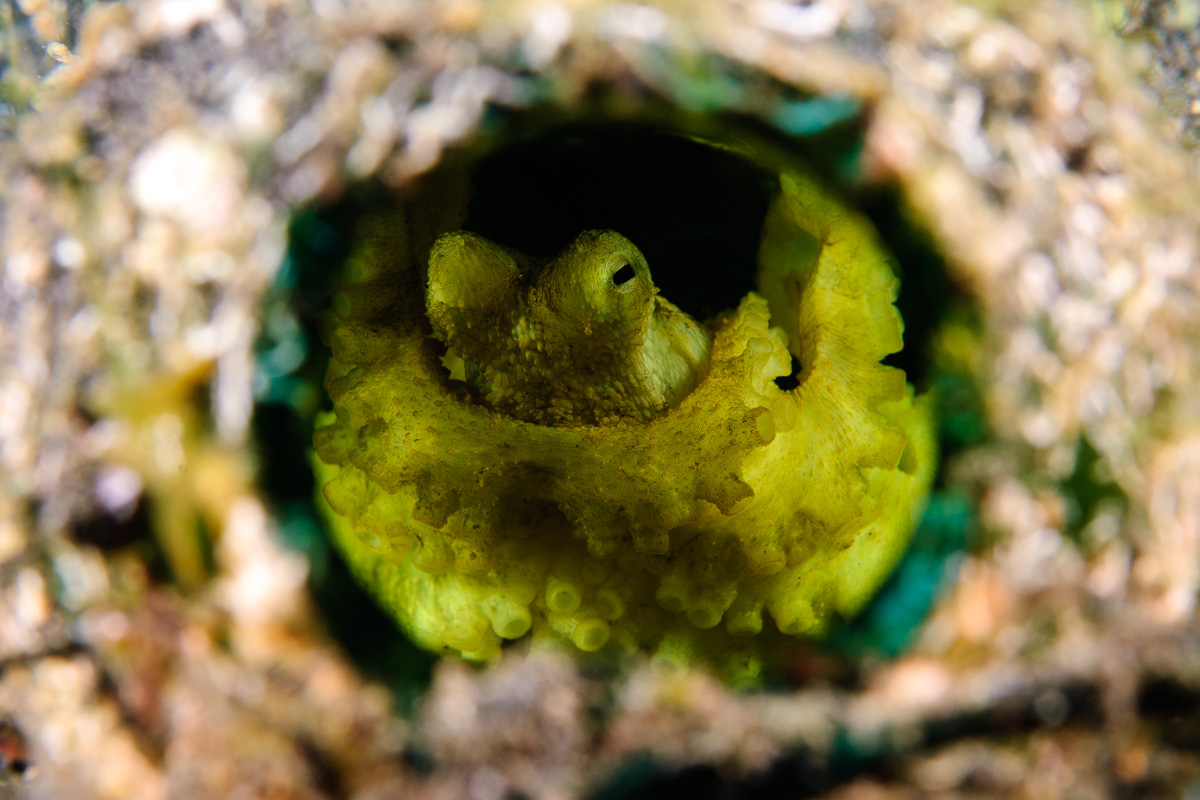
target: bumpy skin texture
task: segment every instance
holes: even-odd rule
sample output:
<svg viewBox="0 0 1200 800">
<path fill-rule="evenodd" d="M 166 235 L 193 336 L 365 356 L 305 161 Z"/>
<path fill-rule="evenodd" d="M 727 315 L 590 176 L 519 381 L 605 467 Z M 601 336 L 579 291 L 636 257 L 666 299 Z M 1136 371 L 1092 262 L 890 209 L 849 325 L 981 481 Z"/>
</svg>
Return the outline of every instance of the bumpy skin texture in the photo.
<svg viewBox="0 0 1200 800">
<path fill-rule="evenodd" d="M 460 232 L 443 235 L 435 243 L 430 254 L 426 310 L 435 335 L 452 356 L 463 361 L 463 376 L 492 409 L 529 422 L 551 425 L 608 425 L 622 419 L 648 421 L 679 403 L 707 371 L 712 334 L 657 293 L 644 257 L 628 239 L 612 231 L 590 231 L 582 234 L 549 263 L 499 246 L 475 234 Z"/>
<path fill-rule="evenodd" d="M 902 373 L 878 362 L 902 347 L 902 323 L 893 305 L 898 285 L 869 227 L 797 175 L 784 175 L 764 229 L 758 293 L 708 324 L 713 337 L 706 373 L 669 411 L 633 403 L 629 414 L 596 414 L 592 425 L 573 400 L 567 417 L 543 400 L 489 400 L 491 409 L 448 373 L 421 303 L 421 270 L 402 266 L 411 247 L 403 220 L 381 221 L 364 233 L 353 273 L 359 279 L 334 300 L 339 315 L 327 385 L 336 405 L 314 434 L 320 497 L 333 536 L 357 574 L 420 644 L 482 661 L 497 656 L 501 639 L 532 635 L 588 651 L 604 648 L 647 649 L 672 662 L 709 661 L 732 681 L 753 681 L 763 662 L 785 649 L 791 635 L 819 635 L 833 615 L 854 615 L 883 581 L 908 542 L 934 473 L 936 454 L 927 401 L 914 399 Z M 563 358 L 554 373 L 570 398 L 594 383 L 592 365 Z M 788 343 L 802 365 L 799 387 L 782 391 L 773 380 L 791 371 Z M 506 283 L 485 277 L 479 296 L 502 299 Z M 428 277 L 436 284 L 441 250 L 435 247 Z M 430 309 L 437 328 L 439 291 L 430 288 Z M 509 351 L 491 344 L 468 357 Z M 440 247 L 459 247 L 465 239 L 450 237 Z M 533 308 L 528 296 L 511 307 Z M 444 327 L 446 341 L 465 346 Z"/>
</svg>

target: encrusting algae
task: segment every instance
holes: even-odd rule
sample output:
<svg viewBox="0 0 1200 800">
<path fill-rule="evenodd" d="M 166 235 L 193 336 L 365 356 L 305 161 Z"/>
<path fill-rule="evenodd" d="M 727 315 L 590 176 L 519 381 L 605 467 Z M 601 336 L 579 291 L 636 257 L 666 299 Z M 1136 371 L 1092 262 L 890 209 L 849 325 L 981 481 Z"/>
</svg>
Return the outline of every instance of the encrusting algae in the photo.
<svg viewBox="0 0 1200 800">
<path fill-rule="evenodd" d="M 702 326 L 657 294 L 646 261 L 632 243 L 615 232 L 585 232 L 554 260 L 532 259 L 471 234 L 416 223 L 408 211 L 366 225 L 347 280 L 334 302 L 333 358 L 326 381 L 335 406 L 314 432 L 319 501 L 334 539 L 360 579 L 420 645 L 479 661 L 494 658 L 503 639 L 559 640 L 583 651 L 644 649 L 675 663 L 708 661 L 733 682 L 749 682 L 796 634 L 820 635 L 835 614 L 847 618 L 861 609 L 901 556 L 921 511 L 937 464 L 928 398 L 915 398 L 903 372 L 879 361 L 902 348 L 903 323 L 893 305 L 899 285 L 868 224 L 828 198 L 804 176 L 786 172 L 768 214 L 759 255 L 759 291 Z M 776 380 L 791 373 L 793 355 L 801 365 L 795 389 L 781 389 Z"/>
</svg>

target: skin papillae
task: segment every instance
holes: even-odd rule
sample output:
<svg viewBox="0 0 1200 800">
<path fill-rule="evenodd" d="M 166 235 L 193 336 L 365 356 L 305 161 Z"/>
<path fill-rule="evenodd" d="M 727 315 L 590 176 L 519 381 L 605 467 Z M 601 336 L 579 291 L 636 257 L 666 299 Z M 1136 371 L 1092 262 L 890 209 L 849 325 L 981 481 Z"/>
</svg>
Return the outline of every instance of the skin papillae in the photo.
<svg viewBox="0 0 1200 800">
<path fill-rule="evenodd" d="M 732 682 L 749 683 L 801 635 L 820 635 L 835 615 L 851 617 L 865 604 L 901 556 L 921 511 L 937 464 L 928 398 L 915 398 L 902 372 L 879 362 L 902 347 L 903 324 L 893 304 L 899 285 L 870 227 L 799 174 L 786 173 L 767 217 L 759 257 L 759 290 L 702 327 L 656 296 L 642 255 L 618 234 L 587 232 L 558 257 L 542 264 L 467 234 L 452 234 L 422 248 L 407 211 L 366 225 L 346 283 L 334 302 L 333 356 L 327 381 L 335 410 L 320 421 L 314 437 L 319 500 L 332 536 L 355 573 L 418 643 L 479 661 L 497 657 L 502 640 L 523 637 L 585 651 L 647 651 L 674 663 L 708 662 Z M 797 388 L 784 391 L 774 380 L 790 372 L 792 354 L 802 364 Z M 630 295 L 610 296 L 631 280 Z"/>
<path fill-rule="evenodd" d="M 426 311 L 436 337 L 443 342 L 452 357 L 463 361 L 463 375 L 490 408 L 521 420 L 546 425 L 603 425 L 623 420 L 649 421 L 679 403 L 707 372 L 712 334 L 656 292 L 644 255 L 627 239 L 612 231 L 586 231 L 550 262 L 534 259 L 465 231 L 439 237 L 430 254 Z"/>
</svg>

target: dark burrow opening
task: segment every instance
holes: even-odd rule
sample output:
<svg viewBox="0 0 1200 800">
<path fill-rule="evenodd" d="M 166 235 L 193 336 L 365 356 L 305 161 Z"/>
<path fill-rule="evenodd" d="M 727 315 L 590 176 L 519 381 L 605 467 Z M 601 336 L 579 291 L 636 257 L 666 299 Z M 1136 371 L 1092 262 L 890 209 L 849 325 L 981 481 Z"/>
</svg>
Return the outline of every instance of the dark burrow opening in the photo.
<svg viewBox="0 0 1200 800">
<path fill-rule="evenodd" d="M 778 164 L 758 163 L 746 154 L 759 142 L 807 167 L 833 192 L 872 222 L 891 257 L 891 266 L 902 282 L 897 305 L 905 321 L 905 349 L 886 358 L 884 363 L 904 370 L 919 392 L 935 382 L 928 363 L 929 347 L 949 308 L 967 307 L 966 299 L 947 277 L 946 267 L 934 239 L 909 213 L 898 187 L 891 184 L 864 184 L 856 178 L 854 163 L 861 146 L 862 122 L 857 120 L 806 138 L 786 137 L 753 119 L 729 118 L 729 146 L 665 127 L 624 122 L 562 125 L 494 148 L 471 165 L 470 199 L 464 228 L 530 255 L 552 257 L 585 229 L 613 229 L 630 239 L 645 254 L 656 285 L 665 297 L 702 322 L 732 307 L 756 287 L 757 256 L 768 205 L 778 190 Z M 778 380 L 781 389 L 795 388 L 800 364 L 793 362 L 793 375 Z"/>
<path fill-rule="evenodd" d="M 728 147 L 660 126 L 624 123 L 558 125 L 525 137 L 487 137 L 460 152 L 448 154 L 444 163 L 458 169 L 465 163 L 471 178 L 465 229 L 535 256 L 552 256 L 585 229 L 613 229 L 632 240 L 646 256 L 655 282 L 664 296 L 701 321 L 734 306 L 754 288 L 761 228 L 778 181 L 778 172 Z M 336 203 L 299 211 L 292 220 L 288 254 L 264 310 L 255 419 L 262 484 L 289 541 L 306 553 L 312 565 L 311 589 L 332 633 L 366 675 L 391 685 L 403 707 L 411 707 L 427 686 L 434 657 L 416 648 L 356 585 L 325 537 L 313 503 L 314 484 L 308 461 L 314 415 L 330 403 L 321 387 L 328 355 L 318 336 L 319 321 L 352 246 L 357 223 L 393 203 L 393 191 L 375 182 L 352 185 Z M 898 257 L 894 267 L 904 282 L 898 304 L 906 320 L 905 350 L 887 361 L 905 370 L 920 392 L 937 379 L 926 365 L 930 342 L 954 293 L 932 239 L 906 214 L 895 187 L 862 187 L 839 178 L 846 171 L 821 154 L 837 150 L 840 164 L 862 130 L 854 123 L 832 134 L 836 148 L 825 141 L 776 138 L 772 147 L 804 157 L 822 179 L 874 222 L 885 245 Z M 898 653 L 932 602 L 942 563 L 962 546 L 964 521 L 971 512 L 959 497 L 933 499 L 932 528 L 925 526 L 914 535 L 915 548 L 864 615 L 831 638 L 835 651 Z M 729 119 L 729 132 L 754 129 L 752 137 L 771 135 L 743 119 Z M 793 374 L 776 380 L 781 389 L 796 388 L 800 364 L 793 358 Z M 304 358 L 278 359 L 279 352 L 299 347 Z M 273 324 L 273 314 L 288 324 Z"/>
<path fill-rule="evenodd" d="M 663 129 L 615 123 L 605 126 L 571 126 L 498 149 L 480 159 L 472 171 L 471 196 L 464 228 L 531 255 L 551 257 L 584 230 L 613 229 L 632 241 L 644 254 L 661 294 L 700 321 L 733 306 L 754 287 L 760 231 L 778 178 L 738 154 Z"/>
</svg>

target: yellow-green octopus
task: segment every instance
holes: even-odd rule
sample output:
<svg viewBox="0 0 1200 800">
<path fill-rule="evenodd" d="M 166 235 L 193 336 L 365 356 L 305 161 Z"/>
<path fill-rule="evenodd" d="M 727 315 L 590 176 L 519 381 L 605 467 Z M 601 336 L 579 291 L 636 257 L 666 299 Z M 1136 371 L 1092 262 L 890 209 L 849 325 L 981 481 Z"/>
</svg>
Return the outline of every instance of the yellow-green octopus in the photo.
<svg viewBox="0 0 1200 800">
<path fill-rule="evenodd" d="M 899 285 L 869 225 L 790 171 L 769 211 L 759 255 L 759 289 L 736 307 L 701 326 L 657 293 L 642 253 L 617 232 L 585 232 L 553 260 L 538 260 L 404 212 L 368 224 L 335 307 L 328 386 L 335 407 L 314 432 L 319 501 L 334 539 L 356 574 L 418 643 L 480 661 L 496 657 L 503 640 L 531 636 L 582 650 L 645 650 L 674 663 L 709 662 L 733 682 L 748 682 L 798 634 L 819 635 L 835 614 L 848 618 L 861 609 L 900 557 L 920 513 L 937 463 L 927 398 L 915 399 L 902 371 L 879 364 L 902 347 L 903 324 L 893 304 Z M 781 390 L 774 379 L 790 374 L 793 354 L 802 366 L 797 388 Z"/>
</svg>

